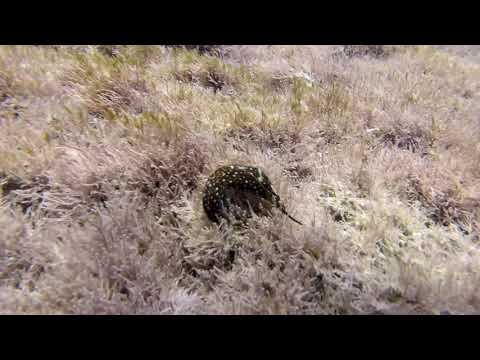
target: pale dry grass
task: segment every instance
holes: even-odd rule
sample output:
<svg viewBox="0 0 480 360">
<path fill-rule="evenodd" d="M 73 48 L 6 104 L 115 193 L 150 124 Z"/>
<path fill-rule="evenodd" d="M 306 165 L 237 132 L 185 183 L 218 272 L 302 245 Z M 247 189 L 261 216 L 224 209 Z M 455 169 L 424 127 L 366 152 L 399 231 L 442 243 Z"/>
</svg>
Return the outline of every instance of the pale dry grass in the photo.
<svg viewBox="0 0 480 360">
<path fill-rule="evenodd" d="M 210 53 L 180 46 L 0 46 L 0 180 L 1 188 L 0 225 L 0 309 L 1 313 L 119 314 L 349 314 L 382 313 L 478 313 L 480 309 L 479 269 L 480 139 L 479 107 L 480 67 L 475 61 L 428 46 L 223 46 Z M 217 167 L 232 163 L 262 166 L 292 215 L 306 224 L 300 227 L 277 212 L 272 218 L 253 218 L 246 229 L 219 227 L 210 223 L 203 212 L 200 195 L 206 179 Z"/>
</svg>

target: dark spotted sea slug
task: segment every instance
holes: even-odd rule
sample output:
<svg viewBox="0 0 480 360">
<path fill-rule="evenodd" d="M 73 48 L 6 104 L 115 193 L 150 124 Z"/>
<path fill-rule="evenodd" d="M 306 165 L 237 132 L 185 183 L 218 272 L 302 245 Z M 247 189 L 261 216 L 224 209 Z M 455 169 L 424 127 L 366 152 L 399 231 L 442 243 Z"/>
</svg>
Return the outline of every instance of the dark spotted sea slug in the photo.
<svg viewBox="0 0 480 360">
<path fill-rule="evenodd" d="M 278 195 L 274 191 L 269 179 L 261 168 L 251 166 L 231 165 L 218 168 L 209 178 L 206 185 L 203 196 L 203 207 L 208 217 L 212 222 L 219 223 L 222 218 L 227 220 L 234 219 L 242 221 L 250 217 L 252 213 L 262 216 L 266 216 L 271 215 L 272 208 L 277 208 L 295 222 L 301 224 L 300 222 L 288 214 Z"/>
</svg>

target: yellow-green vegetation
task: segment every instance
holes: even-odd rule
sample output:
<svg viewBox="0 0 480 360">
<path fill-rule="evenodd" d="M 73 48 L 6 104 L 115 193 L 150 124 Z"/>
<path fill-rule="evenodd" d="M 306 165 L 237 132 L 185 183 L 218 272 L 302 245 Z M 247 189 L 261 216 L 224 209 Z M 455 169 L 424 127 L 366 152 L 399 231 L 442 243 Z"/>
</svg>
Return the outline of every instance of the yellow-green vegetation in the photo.
<svg viewBox="0 0 480 360">
<path fill-rule="evenodd" d="M 99 46 L 0 46 L 0 313 L 133 314 L 345 314 L 388 313 L 478 313 L 480 309 L 480 256 L 478 227 L 480 220 L 480 67 L 474 58 L 429 46 L 225 46 L 219 51 L 182 47 L 105 45 Z M 202 208 L 202 194 L 207 178 L 219 167 L 232 164 L 262 167 L 291 214 L 302 221 L 302 227 L 275 210 L 272 217 L 251 217 L 246 228 L 219 226 L 209 221 Z"/>
</svg>

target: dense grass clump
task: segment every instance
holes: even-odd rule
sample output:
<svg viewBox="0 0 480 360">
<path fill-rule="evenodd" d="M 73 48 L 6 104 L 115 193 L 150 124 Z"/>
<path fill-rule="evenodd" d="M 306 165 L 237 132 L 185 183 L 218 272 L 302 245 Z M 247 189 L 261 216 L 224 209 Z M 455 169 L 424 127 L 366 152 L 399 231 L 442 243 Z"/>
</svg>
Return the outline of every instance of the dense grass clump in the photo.
<svg viewBox="0 0 480 360">
<path fill-rule="evenodd" d="M 478 313 L 480 309 L 479 234 L 480 212 L 480 136 L 479 111 L 480 69 L 475 51 L 445 47 L 367 45 L 327 46 L 101 46 L 0 46 L 0 313 L 85 314 L 327 314 L 414 313 Z M 262 168 L 288 210 L 303 226 L 289 220 L 278 210 L 266 216 L 251 214 L 245 227 L 210 222 L 201 202 L 207 179 L 216 169 L 233 164 Z"/>
</svg>

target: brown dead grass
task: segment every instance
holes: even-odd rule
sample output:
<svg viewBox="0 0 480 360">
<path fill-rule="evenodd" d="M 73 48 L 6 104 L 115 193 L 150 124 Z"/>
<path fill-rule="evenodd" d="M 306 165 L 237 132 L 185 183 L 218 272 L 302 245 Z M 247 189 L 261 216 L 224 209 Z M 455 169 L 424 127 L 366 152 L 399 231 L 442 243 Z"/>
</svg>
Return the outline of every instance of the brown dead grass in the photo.
<svg viewBox="0 0 480 360">
<path fill-rule="evenodd" d="M 354 314 L 377 313 L 478 313 L 480 307 L 478 230 L 480 219 L 479 110 L 480 68 L 476 63 L 428 46 L 225 46 L 202 49 L 181 47 L 104 45 L 98 46 L 2 46 L 0 50 L 0 307 L 1 313 L 136 314 Z M 210 224 L 202 209 L 201 195 L 204 182 L 217 167 L 232 163 L 262 166 L 291 214 L 306 224 L 300 227 L 277 212 L 270 218 L 253 217 L 246 229 Z"/>
</svg>

